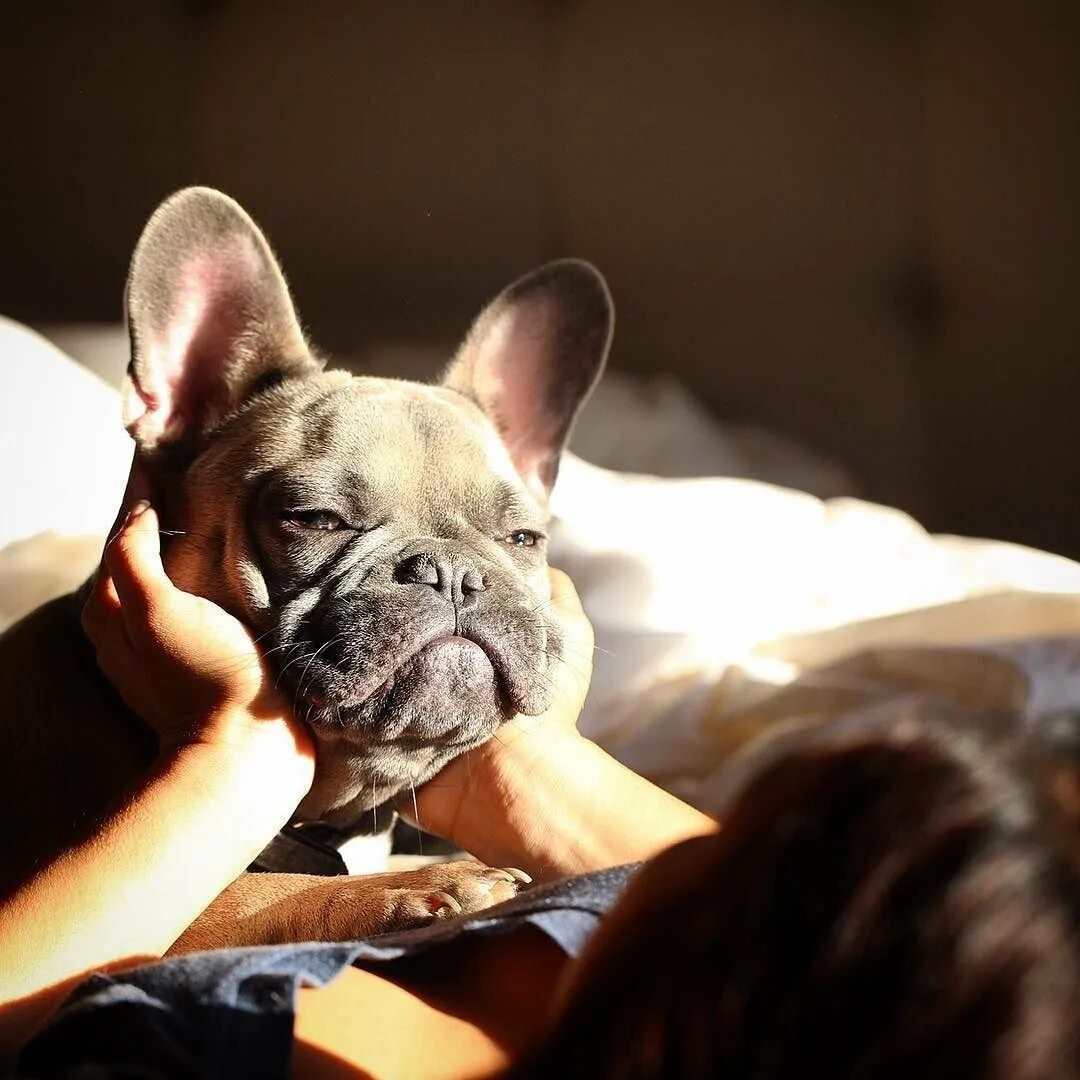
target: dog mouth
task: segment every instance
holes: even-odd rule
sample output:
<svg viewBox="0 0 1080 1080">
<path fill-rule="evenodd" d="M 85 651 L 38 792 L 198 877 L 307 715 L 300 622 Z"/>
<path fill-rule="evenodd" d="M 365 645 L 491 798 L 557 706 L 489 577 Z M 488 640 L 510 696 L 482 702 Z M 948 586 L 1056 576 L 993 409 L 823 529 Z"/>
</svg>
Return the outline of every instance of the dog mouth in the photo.
<svg viewBox="0 0 1080 1080">
<path fill-rule="evenodd" d="M 359 613 L 332 607 L 307 620 L 308 638 L 299 638 L 294 631 L 279 645 L 271 638 L 271 650 L 283 661 L 278 676 L 292 693 L 296 713 L 315 728 L 347 740 L 387 741 L 402 738 L 442 740 L 447 731 L 493 726 L 517 714 L 537 715 L 551 704 L 553 665 L 559 659 L 560 641 L 554 622 L 533 617 L 532 604 L 526 600 L 497 607 L 463 611 L 435 604 L 429 612 L 380 611 L 374 603 Z"/>
<path fill-rule="evenodd" d="M 387 660 L 369 675 L 350 678 L 343 672 L 335 673 L 328 679 L 313 677 L 300 680 L 304 685 L 298 687 L 298 697 L 320 710 L 331 709 L 341 715 L 380 700 L 390 702 L 429 683 L 445 685 L 447 692 L 457 695 L 481 690 L 486 694 L 494 693 L 507 716 L 517 710 L 521 692 L 498 652 L 475 637 L 459 633 L 440 633 Z"/>
<path fill-rule="evenodd" d="M 426 651 L 443 647 L 474 649 L 478 649 L 486 655 L 483 645 L 474 639 L 460 634 L 445 634 L 435 638 L 422 647 L 414 656 Z"/>
<path fill-rule="evenodd" d="M 390 695 L 406 681 L 415 682 L 418 675 L 426 673 L 437 675 L 445 671 L 457 671 L 470 682 L 481 680 L 494 683 L 504 697 L 507 692 L 506 681 L 500 672 L 496 662 L 479 642 L 459 634 L 444 634 L 427 642 L 401 660 L 383 683 L 367 696 Z"/>
</svg>

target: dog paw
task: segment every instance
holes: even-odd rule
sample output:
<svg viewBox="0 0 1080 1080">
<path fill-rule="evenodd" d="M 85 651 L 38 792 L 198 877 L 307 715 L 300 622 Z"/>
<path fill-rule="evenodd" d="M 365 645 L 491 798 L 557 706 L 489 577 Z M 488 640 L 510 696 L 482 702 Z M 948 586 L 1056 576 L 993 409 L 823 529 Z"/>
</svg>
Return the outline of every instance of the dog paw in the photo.
<svg viewBox="0 0 1080 1080">
<path fill-rule="evenodd" d="M 477 912 L 514 897 L 531 879 L 520 870 L 492 868 L 470 860 L 430 865 L 413 871 L 382 874 L 333 877 L 277 873 L 252 873 L 241 875 L 196 919 L 169 951 L 175 954 L 201 949 L 307 941 L 347 941 L 417 927 L 439 920 Z"/>
<path fill-rule="evenodd" d="M 526 873 L 513 868 L 493 868 L 470 860 L 432 865 L 400 875 L 401 883 L 394 890 L 394 910 L 389 919 L 394 930 L 423 925 L 436 919 L 451 918 L 477 912 L 512 898 L 532 880 Z"/>
</svg>

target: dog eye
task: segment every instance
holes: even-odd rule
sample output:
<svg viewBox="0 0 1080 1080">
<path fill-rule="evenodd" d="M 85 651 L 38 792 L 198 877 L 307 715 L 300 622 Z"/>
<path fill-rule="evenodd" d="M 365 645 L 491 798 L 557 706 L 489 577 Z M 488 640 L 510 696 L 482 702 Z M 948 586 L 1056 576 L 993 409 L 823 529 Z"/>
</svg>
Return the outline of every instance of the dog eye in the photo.
<svg viewBox="0 0 1080 1080">
<path fill-rule="evenodd" d="M 540 538 L 538 534 L 529 530 L 518 530 L 508 536 L 505 540 L 510 544 L 517 547 L 532 547 L 536 545 Z"/>
<path fill-rule="evenodd" d="M 327 510 L 287 510 L 282 515 L 282 519 L 288 523 L 301 528 L 323 531 L 335 531 L 345 528 L 345 523 L 339 515 Z"/>
</svg>

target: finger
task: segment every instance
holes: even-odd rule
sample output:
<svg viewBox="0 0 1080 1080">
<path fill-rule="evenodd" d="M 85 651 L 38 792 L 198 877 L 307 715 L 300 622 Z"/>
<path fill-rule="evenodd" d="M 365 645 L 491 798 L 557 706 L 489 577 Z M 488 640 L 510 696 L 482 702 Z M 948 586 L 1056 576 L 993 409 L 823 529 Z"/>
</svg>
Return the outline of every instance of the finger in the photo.
<svg viewBox="0 0 1080 1080">
<path fill-rule="evenodd" d="M 133 662 L 134 652 L 128 635 L 120 605 L 111 577 L 106 568 L 101 566 L 96 576 L 81 614 L 81 620 L 84 631 L 94 647 L 98 664 L 108 677 L 112 678 Z"/>
<path fill-rule="evenodd" d="M 133 508 L 117 536 L 107 547 L 104 560 L 118 597 L 129 638 L 135 644 L 139 643 L 156 622 L 170 595 L 171 585 L 161 562 L 157 514 L 144 500 Z"/>
<path fill-rule="evenodd" d="M 123 527 L 133 507 L 143 500 L 153 501 L 153 491 L 151 481 L 137 449 L 133 456 L 125 489 L 121 503 L 108 534 L 110 540 L 116 536 Z"/>
<path fill-rule="evenodd" d="M 552 604 L 558 614 L 562 633 L 561 657 L 565 662 L 557 667 L 555 709 L 574 724 L 584 703 L 591 680 L 594 648 L 594 635 L 592 626 L 584 610 L 577 592 L 569 576 L 553 567 L 549 570 Z"/>
<path fill-rule="evenodd" d="M 132 507 L 144 501 L 153 503 L 153 492 L 150 475 L 146 470 L 138 453 L 136 453 L 133 458 L 124 499 L 127 506 Z"/>
<path fill-rule="evenodd" d="M 580 598 L 570 577 L 562 571 L 555 568 L 549 568 L 552 606 L 560 617 L 564 630 L 568 650 L 591 658 L 594 646 L 594 631 L 582 605 Z"/>
<path fill-rule="evenodd" d="M 97 643 L 97 637 L 105 623 L 111 619 L 121 621 L 120 604 L 110 573 L 105 565 L 100 564 L 91 582 L 81 614 L 81 621 L 84 630 L 93 642 Z"/>
<path fill-rule="evenodd" d="M 549 567 L 549 581 L 553 606 L 562 614 L 576 615 L 580 616 L 584 614 L 580 599 L 571 579 L 566 573 L 554 567 Z"/>
<path fill-rule="evenodd" d="M 116 685 L 126 673 L 142 664 L 129 638 L 121 612 L 117 611 L 114 617 L 108 617 L 87 628 L 87 632 L 94 647 L 97 664 L 108 679 Z"/>
</svg>

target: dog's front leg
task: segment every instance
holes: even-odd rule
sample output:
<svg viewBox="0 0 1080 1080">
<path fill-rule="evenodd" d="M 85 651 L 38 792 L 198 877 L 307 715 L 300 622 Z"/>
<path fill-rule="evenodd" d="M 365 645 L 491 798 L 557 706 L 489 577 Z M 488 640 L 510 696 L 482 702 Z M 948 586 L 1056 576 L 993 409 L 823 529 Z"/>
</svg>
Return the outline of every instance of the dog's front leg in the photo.
<svg viewBox="0 0 1080 1080">
<path fill-rule="evenodd" d="M 457 861 L 400 873 L 331 877 L 301 874 L 245 873 L 223 891 L 172 947 L 170 955 L 215 948 L 309 941 L 345 941 L 420 926 L 438 919 L 478 911 L 515 896 L 528 877 L 519 871 L 492 868 L 473 861 Z"/>
</svg>

